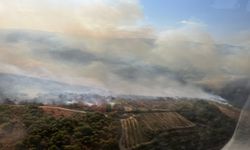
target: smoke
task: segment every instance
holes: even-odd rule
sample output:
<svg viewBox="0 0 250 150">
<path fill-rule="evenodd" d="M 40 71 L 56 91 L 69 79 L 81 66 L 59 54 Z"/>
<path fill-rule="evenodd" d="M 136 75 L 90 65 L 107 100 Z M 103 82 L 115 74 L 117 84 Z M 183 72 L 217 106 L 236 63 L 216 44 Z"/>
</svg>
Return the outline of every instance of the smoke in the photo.
<svg viewBox="0 0 250 150">
<path fill-rule="evenodd" d="M 127 1 L 121 0 L 114 1 L 110 0 L 99 0 L 87 1 L 73 0 L 69 1 L 51 0 L 45 0 L 41 2 L 37 1 L 29 0 L 24 0 L 21 2 L 17 0 L 10 1 L 6 0 L 2 0 L 0 4 L 0 18 L 1 20 L 0 27 L 4 29 L 15 29 L 38 30 L 43 31 L 56 32 L 70 35 L 77 36 L 87 35 L 93 37 L 108 37 L 119 36 L 123 33 L 119 29 L 128 26 L 134 26 L 134 23 L 143 17 L 142 9 L 140 8 L 138 0 L 131 0 Z"/>
<path fill-rule="evenodd" d="M 107 89 L 115 93 L 124 94 L 165 96 L 204 97 L 210 98 L 211 96 L 202 90 L 199 85 L 210 84 L 219 85 L 232 79 L 245 78 L 249 76 L 249 49 L 248 36 L 244 35 L 235 35 L 235 38 L 221 41 L 214 40 L 212 33 L 207 30 L 207 25 L 203 23 L 191 20 L 183 20 L 178 23 L 178 27 L 167 28 L 161 31 L 147 24 L 144 19 L 143 11 L 138 0 L 125 1 L 119 0 L 114 2 L 109 0 L 81 1 L 75 0 L 71 1 L 47 0 L 41 2 L 29 0 L 24 0 L 21 2 L 16 0 L 12 1 L 4 0 L 0 2 L 0 17 L 1 21 L 0 26 L 1 31 L 0 38 L 0 72 L 15 74 L 39 78 L 44 78 L 56 81 Z"/>
</svg>

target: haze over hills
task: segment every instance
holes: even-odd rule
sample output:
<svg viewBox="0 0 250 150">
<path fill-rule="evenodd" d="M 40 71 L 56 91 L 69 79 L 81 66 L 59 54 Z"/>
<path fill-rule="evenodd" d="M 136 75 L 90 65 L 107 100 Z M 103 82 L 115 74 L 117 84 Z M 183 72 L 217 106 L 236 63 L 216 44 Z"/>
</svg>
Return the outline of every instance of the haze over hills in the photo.
<svg viewBox="0 0 250 150">
<path fill-rule="evenodd" d="M 124 99 L 155 99 L 159 97 L 155 96 L 131 95 L 117 95 L 105 89 L 101 89 L 93 87 L 83 86 L 79 85 L 75 85 L 54 81 L 40 78 L 30 77 L 5 73 L 0 73 L 0 96 L 2 100 L 8 98 L 18 101 L 32 101 L 44 103 L 72 103 L 82 101 L 93 103 L 93 102 L 97 103 L 104 100 L 104 101 L 109 100 L 113 97 L 118 97 Z M 218 96 L 210 94 L 210 97 L 205 98 L 201 97 L 193 97 L 199 99 L 215 100 L 224 101 L 224 100 Z M 176 99 L 184 97 L 174 96 L 176 97 L 166 95 L 165 97 L 171 97 Z M 188 100 L 191 97 L 187 97 Z M 158 96 L 161 97 L 163 96 Z"/>
<path fill-rule="evenodd" d="M 55 81 L 41 78 L 31 77 L 21 75 L 17 75 L 6 73 L 0 73 L 0 94 L 1 100 L 8 98 L 19 101 L 34 101 L 44 103 L 72 103 L 82 101 L 89 102 L 89 104 L 93 103 L 97 103 L 104 100 L 104 101 L 109 100 L 113 97 L 119 97 L 123 99 L 154 99 L 158 97 L 156 96 L 130 95 L 123 94 L 117 95 L 106 89 L 101 89 L 99 88 L 80 85 L 76 85 Z M 193 98 L 212 100 L 227 101 L 231 104 L 237 107 L 242 107 L 247 99 L 249 95 L 250 88 L 249 79 L 244 79 L 236 80 L 226 84 L 222 87 L 217 89 L 211 88 L 206 88 L 207 93 L 212 93 L 209 97 L 205 98 L 201 97 L 195 97 Z M 177 95 L 175 97 L 171 96 L 168 97 L 177 98 L 184 98 Z"/>
<path fill-rule="evenodd" d="M 0 73 L 0 96 L 3 100 L 3 98 L 8 98 L 20 100 L 24 100 L 35 99 L 39 101 L 40 98 L 42 102 L 47 102 L 45 101 L 51 99 L 57 100 L 61 95 L 60 100 L 63 101 L 67 98 L 62 95 L 68 93 L 67 95 L 69 96 L 73 94 L 95 95 L 106 96 L 110 95 L 110 93 L 106 90 L 90 87 L 77 85 L 73 85 L 65 83 L 50 80 L 38 78 L 24 76 L 4 73 Z M 87 100 L 86 96 L 85 97 Z"/>
<path fill-rule="evenodd" d="M 250 94 L 250 80 L 249 78 L 245 78 L 243 79 L 235 80 L 226 84 L 222 87 L 218 89 L 209 89 L 214 93 L 218 95 L 227 100 L 228 100 L 228 102 L 237 107 L 243 107 L 247 100 Z"/>
</svg>

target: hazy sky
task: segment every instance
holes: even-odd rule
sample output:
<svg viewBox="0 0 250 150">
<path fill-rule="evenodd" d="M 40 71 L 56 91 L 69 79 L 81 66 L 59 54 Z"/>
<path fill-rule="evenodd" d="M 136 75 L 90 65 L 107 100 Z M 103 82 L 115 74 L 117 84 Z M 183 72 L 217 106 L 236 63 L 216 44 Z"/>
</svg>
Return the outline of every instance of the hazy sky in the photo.
<svg viewBox="0 0 250 150">
<path fill-rule="evenodd" d="M 0 0 L 0 72 L 10 73 L 51 79 L 69 83 L 101 87 L 120 93 L 148 95 L 178 95 L 183 96 L 190 95 L 199 96 L 205 94 L 198 85 L 205 84 L 217 86 L 231 80 L 249 77 L 250 35 L 249 26 L 250 22 L 248 4 L 242 5 L 244 1 L 223 0 L 116 0 L 12 0 Z"/>
<path fill-rule="evenodd" d="M 190 19 L 196 21 L 200 21 L 206 24 L 210 31 L 218 32 L 221 34 L 227 34 L 227 32 L 237 32 L 240 30 L 248 30 L 250 25 L 250 3 L 246 0 L 158 0 L 154 1 L 150 0 L 142 0 L 141 2 L 145 15 L 147 21 L 158 27 L 163 28 L 167 26 L 173 26 L 177 25 L 178 21 L 183 20 Z"/>
</svg>

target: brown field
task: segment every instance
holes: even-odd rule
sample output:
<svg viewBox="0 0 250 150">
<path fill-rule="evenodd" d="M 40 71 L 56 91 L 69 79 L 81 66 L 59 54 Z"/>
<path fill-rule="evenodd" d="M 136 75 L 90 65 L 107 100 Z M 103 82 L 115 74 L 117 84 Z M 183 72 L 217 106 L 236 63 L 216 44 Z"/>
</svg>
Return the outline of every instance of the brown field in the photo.
<svg viewBox="0 0 250 150">
<path fill-rule="evenodd" d="M 1 125 L 3 127 L 0 127 L 1 128 L 0 131 L 0 143 L 5 143 L 3 144 L 2 144 L 0 149 L 13 150 L 15 149 L 15 144 L 20 140 L 24 138 L 26 133 L 23 126 L 20 122 L 11 122 L 11 124 L 10 125 L 5 124 Z M 6 128 L 10 128 L 6 130 L 6 129 L 3 130 L 4 127 L 3 126 L 9 126 Z"/>
<path fill-rule="evenodd" d="M 229 106 L 217 104 L 215 104 L 222 113 L 229 117 L 233 119 L 237 119 L 236 120 L 239 118 L 240 114 L 240 110 Z"/>
<path fill-rule="evenodd" d="M 55 117 L 70 117 L 76 113 L 85 113 L 85 111 L 81 111 L 77 110 L 68 109 L 60 107 L 48 106 L 42 106 L 38 107 L 40 108 L 46 113 L 51 115 Z"/>
<path fill-rule="evenodd" d="M 15 149 L 15 145 L 26 136 L 26 133 L 24 125 L 21 120 L 19 115 L 22 114 L 23 114 L 22 106 L 17 106 L 19 107 L 14 106 L 9 106 L 11 111 L 11 113 L 9 113 L 10 117 L 10 118 L 7 122 L 3 123 L 0 124 L 0 149 L 3 150 L 13 150 Z"/>
<path fill-rule="evenodd" d="M 166 131 L 172 129 L 188 128 L 193 127 L 196 125 L 179 114 L 175 112 L 163 112 L 161 113 L 145 113 L 139 114 L 136 116 L 132 116 L 126 119 L 121 119 L 122 133 L 121 141 L 120 142 L 120 148 L 123 149 L 132 149 L 143 144 L 150 142 L 152 139 L 146 134 L 149 132 L 154 133 L 158 133 L 161 131 Z"/>
</svg>

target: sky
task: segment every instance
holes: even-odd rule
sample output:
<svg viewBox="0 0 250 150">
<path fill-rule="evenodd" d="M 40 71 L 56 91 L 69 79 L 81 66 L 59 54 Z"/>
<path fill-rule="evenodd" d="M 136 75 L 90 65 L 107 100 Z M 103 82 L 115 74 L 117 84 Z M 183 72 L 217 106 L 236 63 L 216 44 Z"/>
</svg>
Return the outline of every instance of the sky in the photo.
<svg viewBox="0 0 250 150">
<path fill-rule="evenodd" d="M 204 85 L 219 87 L 230 81 L 249 77 L 250 73 L 249 67 L 250 45 L 250 21 L 248 4 L 242 6 L 244 0 L 201 0 L 120 0 L 45 0 L 41 1 L 35 0 L 0 0 L 0 72 L 43 78 L 74 84 L 97 87 L 107 89 L 115 93 L 160 96 L 187 96 L 200 97 L 208 95 L 199 86 Z"/>
<path fill-rule="evenodd" d="M 195 21 L 199 21 L 205 23 L 208 27 L 209 31 L 218 32 L 223 35 L 229 32 L 237 32 L 240 30 L 247 30 L 250 25 L 249 17 L 250 19 L 250 3 L 248 3 L 248 0 L 188 0 L 158 0 L 154 1 L 150 0 L 142 0 L 141 2 L 145 15 L 147 21 L 158 27 L 163 28 L 167 26 L 173 26 L 178 25 L 179 20 L 184 20 L 189 19 Z"/>
</svg>

